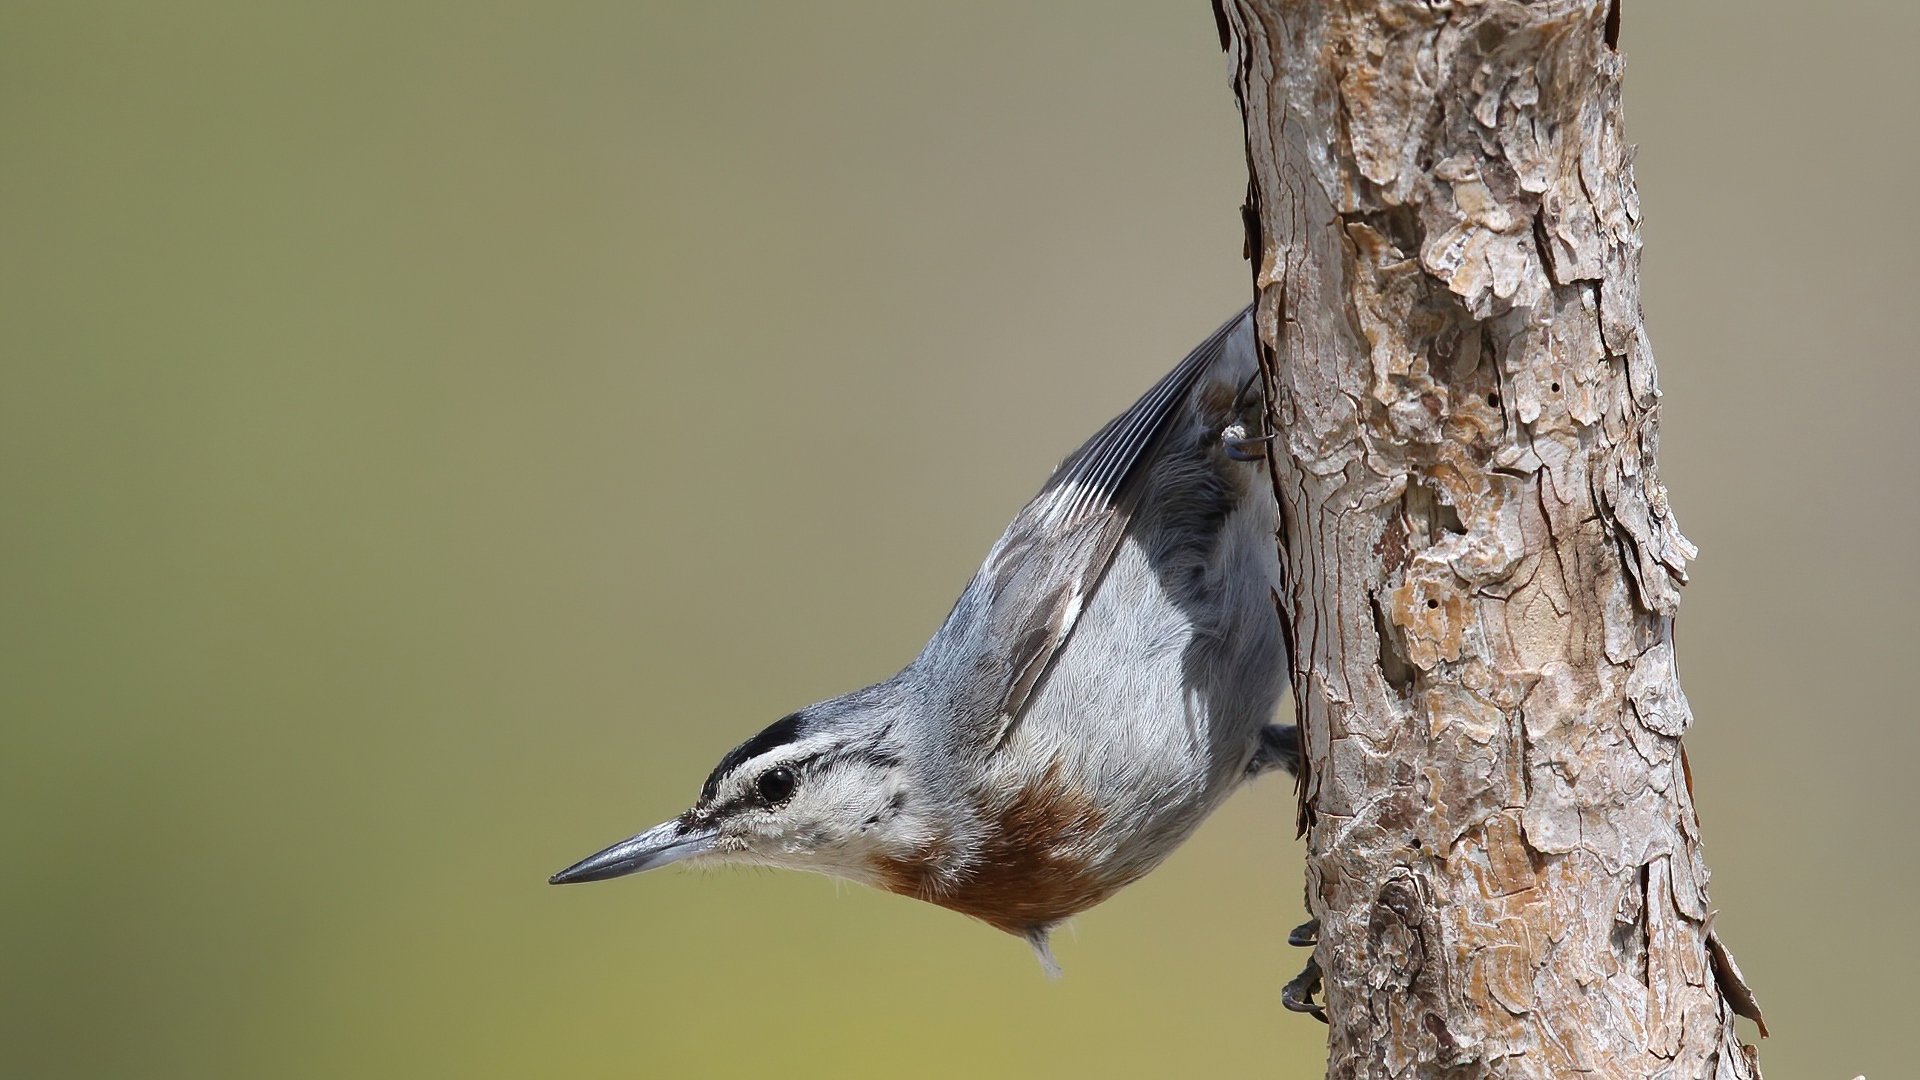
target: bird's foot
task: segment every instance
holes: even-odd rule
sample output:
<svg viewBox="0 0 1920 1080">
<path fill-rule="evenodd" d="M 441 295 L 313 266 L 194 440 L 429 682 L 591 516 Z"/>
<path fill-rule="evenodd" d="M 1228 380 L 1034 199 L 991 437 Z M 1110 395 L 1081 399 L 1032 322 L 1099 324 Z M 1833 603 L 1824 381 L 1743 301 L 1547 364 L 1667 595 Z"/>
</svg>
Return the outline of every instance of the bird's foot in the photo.
<svg viewBox="0 0 1920 1080">
<path fill-rule="evenodd" d="M 1314 995 L 1320 991 L 1322 986 L 1322 972 L 1316 960 L 1309 959 L 1305 969 L 1283 988 L 1281 996 L 1283 1006 L 1290 1011 L 1309 1014 L 1324 1023 L 1328 1022 L 1323 1005 L 1313 1000 Z"/>
<path fill-rule="evenodd" d="M 1272 434 L 1261 436 L 1248 436 L 1244 425 L 1236 423 L 1224 428 L 1220 437 L 1226 455 L 1233 460 L 1243 462 L 1256 462 L 1265 460 L 1267 444 L 1278 436 Z"/>
<path fill-rule="evenodd" d="M 1282 1005 L 1290 1011 L 1307 1013 L 1326 1024 L 1327 1020 L 1323 1005 L 1314 1001 L 1313 997 L 1322 987 L 1322 972 L 1315 959 L 1309 958 L 1306 968 L 1284 987 L 1282 993 Z M 1320 924 L 1319 918 L 1313 918 L 1290 931 L 1287 940 L 1289 945 L 1296 947 L 1312 947 L 1318 944 Z"/>
</svg>

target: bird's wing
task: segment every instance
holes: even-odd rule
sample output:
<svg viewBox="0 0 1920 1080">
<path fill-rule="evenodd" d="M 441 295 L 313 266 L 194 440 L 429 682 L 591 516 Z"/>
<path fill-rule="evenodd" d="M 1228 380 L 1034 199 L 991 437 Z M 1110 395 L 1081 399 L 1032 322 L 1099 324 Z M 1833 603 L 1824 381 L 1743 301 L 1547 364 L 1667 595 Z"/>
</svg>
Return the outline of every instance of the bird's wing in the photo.
<svg viewBox="0 0 1920 1080">
<path fill-rule="evenodd" d="M 996 545 L 969 590 L 985 589 L 983 637 L 993 687 L 980 688 L 999 692 L 997 728 L 991 736 L 996 746 L 1025 708 L 1099 584 L 1128 529 L 1155 448 L 1171 427 L 1190 412 L 1187 406 L 1195 387 L 1220 355 L 1232 330 L 1248 314 L 1244 311 L 1219 328 L 1122 415 L 1111 421 L 1064 461 L 1035 498 L 1020 513 Z"/>
</svg>

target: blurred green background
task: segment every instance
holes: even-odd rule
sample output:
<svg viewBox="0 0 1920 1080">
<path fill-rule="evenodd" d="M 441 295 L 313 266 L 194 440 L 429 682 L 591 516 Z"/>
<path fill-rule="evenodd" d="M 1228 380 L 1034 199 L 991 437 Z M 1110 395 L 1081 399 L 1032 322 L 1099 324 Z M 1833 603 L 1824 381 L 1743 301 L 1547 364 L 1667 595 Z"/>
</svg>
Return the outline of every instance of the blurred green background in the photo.
<svg viewBox="0 0 1920 1080">
<path fill-rule="evenodd" d="M 1318 1075 L 1324 1029 L 1277 1006 L 1302 957 L 1279 941 L 1301 910 L 1289 785 L 1271 781 L 1238 798 L 1164 868 L 1061 935 L 1065 981 L 1047 984 L 1024 944 L 936 908 L 796 874 L 671 872 L 565 891 L 543 883 L 561 865 L 682 809 L 723 750 L 790 708 L 886 675 L 914 655 L 998 531 L 1059 458 L 1249 295 L 1237 214 L 1245 177 L 1238 123 L 1205 3 L 9 3 L 0 8 L 0 1066 L 4 1077 Z M 1916 946 L 1914 655 L 1920 229 L 1916 228 L 1914 4 L 1629 3 L 1629 114 L 1646 214 L 1645 295 L 1667 395 L 1663 468 L 1685 529 L 1703 548 L 1681 622 L 1692 753 L 1723 926 L 1769 1009 L 1773 1077 L 1902 1076 Z"/>
</svg>

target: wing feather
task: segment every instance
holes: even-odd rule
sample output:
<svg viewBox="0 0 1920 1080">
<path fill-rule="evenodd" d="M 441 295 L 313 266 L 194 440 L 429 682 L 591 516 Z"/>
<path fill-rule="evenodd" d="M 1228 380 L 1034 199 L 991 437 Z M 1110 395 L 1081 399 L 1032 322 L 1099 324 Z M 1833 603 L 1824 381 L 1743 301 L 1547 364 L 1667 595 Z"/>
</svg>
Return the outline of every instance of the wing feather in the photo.
<svg viewBox="0 0 1920 1080">
<path fill-rule="evenodd" d="M 969 622 L 976 656 L 987 662 L 968 673 L 991 684 L 974 688 L 997 697 L 990 745 L 998 745 L 1025 709 L 1094 593 L 1126 534 L 1156 446 L 1181 417 L 1191 415 L 1187 405 L 1206 372 L 1217 362 L 1233 329 L 1248 316 L 1249 308 L 1222 325 L 1134 404 L 1068 457 L 998 541 L 942 633 L 957 629 L 955 621 Z"/>
</svg>

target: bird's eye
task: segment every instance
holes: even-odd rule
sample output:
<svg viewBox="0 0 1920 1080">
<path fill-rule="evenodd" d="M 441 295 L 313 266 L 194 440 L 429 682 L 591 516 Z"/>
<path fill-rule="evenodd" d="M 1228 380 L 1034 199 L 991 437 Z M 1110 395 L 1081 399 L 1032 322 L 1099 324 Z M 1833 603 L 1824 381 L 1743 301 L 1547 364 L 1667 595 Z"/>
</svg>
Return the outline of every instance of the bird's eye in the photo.
<svg viewBox="0 0 1920 1080">
<path fill-rule="evenodd" d="M 797 779 L 792 769 L 783 765 L 774 768 L 761 775 L 756 783 L 758 793 L 763 801 L 769 806 L 778 806 L 789 800 L 793 794 L 797 783 Z"/>
</svg>

